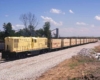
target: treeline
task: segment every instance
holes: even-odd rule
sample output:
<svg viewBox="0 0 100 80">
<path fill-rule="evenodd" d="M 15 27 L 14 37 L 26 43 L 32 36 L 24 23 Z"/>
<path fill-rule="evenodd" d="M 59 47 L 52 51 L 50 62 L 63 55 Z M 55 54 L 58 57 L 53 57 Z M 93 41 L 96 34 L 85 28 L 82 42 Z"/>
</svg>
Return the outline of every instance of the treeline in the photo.
<svg viewBox="0 0 100 80">
<path fill-rule="evenodd" d="M 51 37 L 50 26 L 50 22 L 45 22 L 42 28 L 41 28 L 37 30 L 35 28 L 37 27 L 38 23 L 37 21 L 36 23 L 36 19 L 34 15 L 35 14 L 29 13 L 27 14 L 23 14 L 20 16 L 20 20 L 23 22 L 24 26 L 24 28 L 22 29 L 17 30 L 17 31 L 12 28 L 12 26 L 11 22 L 5 23 L 3 25 L 3 31 L 0 31 L 0 40 L 4 40 L 4 38 L 9 36 L 9 37 L 14 36 L 17 37 L 15 36 L 20 36 L 31 37 L 29 36 L 36 37 L 45 37 L 50 38 Z"/>
<path fill-rule="evenodd" d="M 30 26 L 26 28 L 21 29 L 17 31 L 12 28 L 12 25 L 9 21 L 8 23 L 4 23 L 3 25 L 3 29 L 5 30 L 1 31 L 0 32 L 0 40 L 4 40 L 4 38 L 10 36 L 8 37 L 15 36 L 15 37 L 18 36 L 16 37 L 20 36 L 31 37 L 29 36 L 35 37 L 33 36 L 38 37 L 45 37 L 50 38 L 51 36 L 50 27 L 50 23 L 49 22 L 45 22 L 45 23 L 42 28 L 41 28 L 37 30 L 36 30 L 32 28 L 34 27 Z"/>
</svg>

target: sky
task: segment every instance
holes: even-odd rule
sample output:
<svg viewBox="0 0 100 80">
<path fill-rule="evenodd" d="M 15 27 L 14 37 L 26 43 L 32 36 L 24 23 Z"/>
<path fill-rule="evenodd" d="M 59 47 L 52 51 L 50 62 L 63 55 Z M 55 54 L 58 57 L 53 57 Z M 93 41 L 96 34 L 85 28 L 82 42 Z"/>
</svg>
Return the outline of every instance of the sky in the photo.
<svg viewBox="0 0 100 80">
<path fill-rule="evenodd" d="M 13 29 L 18 30 L 24 28 L 24 26 L 21 20 L 19 19 L 22 14 L 26 14 L 30 12 L 35 15 L 36 18 L 38 22 L 36 29 L 42 28 L 45 22 L 48 21 L 50 22 L 51 27 L 50 29 L 52 30 L 56 28 L 60 29 L 59 30 L 59 36 L 64 37 L 70 37 L 72 36 L 81 37 L 79 36 L 84 37 L 82 36 L 95 37 L 100 36 L 100 4 L 100 0 L 0 0 L 0 30 L 3 30 L 3 24 L 6 23 L 11 22 Z"/>
</svg>

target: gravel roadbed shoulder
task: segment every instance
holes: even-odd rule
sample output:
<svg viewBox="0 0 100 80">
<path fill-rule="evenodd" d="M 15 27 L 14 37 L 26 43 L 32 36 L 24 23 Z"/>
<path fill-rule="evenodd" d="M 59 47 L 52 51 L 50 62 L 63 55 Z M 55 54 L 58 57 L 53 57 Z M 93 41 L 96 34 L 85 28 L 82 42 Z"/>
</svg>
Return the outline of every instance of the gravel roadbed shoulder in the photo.
<svg viewBox="0 0 100 80">
<path fill-rule="evenodd" d="M 51 52 L 44 54 L 36 56 L 23 59 L 21 59 L 5 63 L 1 63 L 0 66 L 0 80 L 34 80 L 38 77 L 43 73 L 49 69 L 55 66 L 66 59 L 68 59 L 72 57 L 73 55 L 77 55 L 77 54 L 81 49 L 86 48 L 93 48 L 95 46 L 99 45 L 99 42 L 95 43 L 93 43 L 79 46 L 66 49 L 58 51 L 52 52 Z"/>
</svg>

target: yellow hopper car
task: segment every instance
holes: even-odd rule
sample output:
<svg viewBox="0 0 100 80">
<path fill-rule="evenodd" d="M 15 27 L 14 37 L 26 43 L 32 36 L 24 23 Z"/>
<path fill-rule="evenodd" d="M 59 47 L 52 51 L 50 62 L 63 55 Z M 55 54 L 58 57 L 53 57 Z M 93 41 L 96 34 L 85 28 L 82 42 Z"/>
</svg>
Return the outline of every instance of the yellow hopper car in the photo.
<svg viewBox="0 0 100 80">
<path fill-rule="evenodd" d="M 72 38 L 71 41 L 71 46 L 75 46 L 77 43 L 76 44 L 76 39 Z"/>
<path fill-rule="evenodd" d="M 80 39 L 77 39 L 77 45 L 81 44 L 81 43 Z"/>
<path fill-rule="evenodd" d="M 72 44 L 70 44 L 70 39 L 62 39 L 62 47 L 68 47 Z"/>
<path fill-rule="evenodd" d="M 49 42 L 49 48 L 52 49 L 57 49 L 61 48 L 61 39 L 51 39 Z"/>
</svg>

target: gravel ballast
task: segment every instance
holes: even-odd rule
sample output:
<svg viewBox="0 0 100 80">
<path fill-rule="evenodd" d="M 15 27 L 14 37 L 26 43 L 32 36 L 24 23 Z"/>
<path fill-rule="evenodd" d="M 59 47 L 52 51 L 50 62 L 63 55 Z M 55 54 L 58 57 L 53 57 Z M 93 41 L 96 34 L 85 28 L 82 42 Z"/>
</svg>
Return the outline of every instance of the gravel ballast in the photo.
<svg viewBox="0 0 100 80">
<path fill-rule="evenodd" d="M 53 52 L 51 52 L 44 54 L 36 56 L 23 59 L 21 59 L 9 62 L 3 63 L 0 64 L 0 80 L 34 80 L 38 77 L 43 73 L 49 69 L 55 66 L 66 59 L 68 59 L 72 57 L 73 55 L 77 55 L 77 54 L 81 49 L 86 48 L 92 48 L 100 44 L 98 43 L 100 42 L 95 42 L 97 43 L 92 43 L 84 45 L 79 46 L 66 49 Z"/>
</svg>

